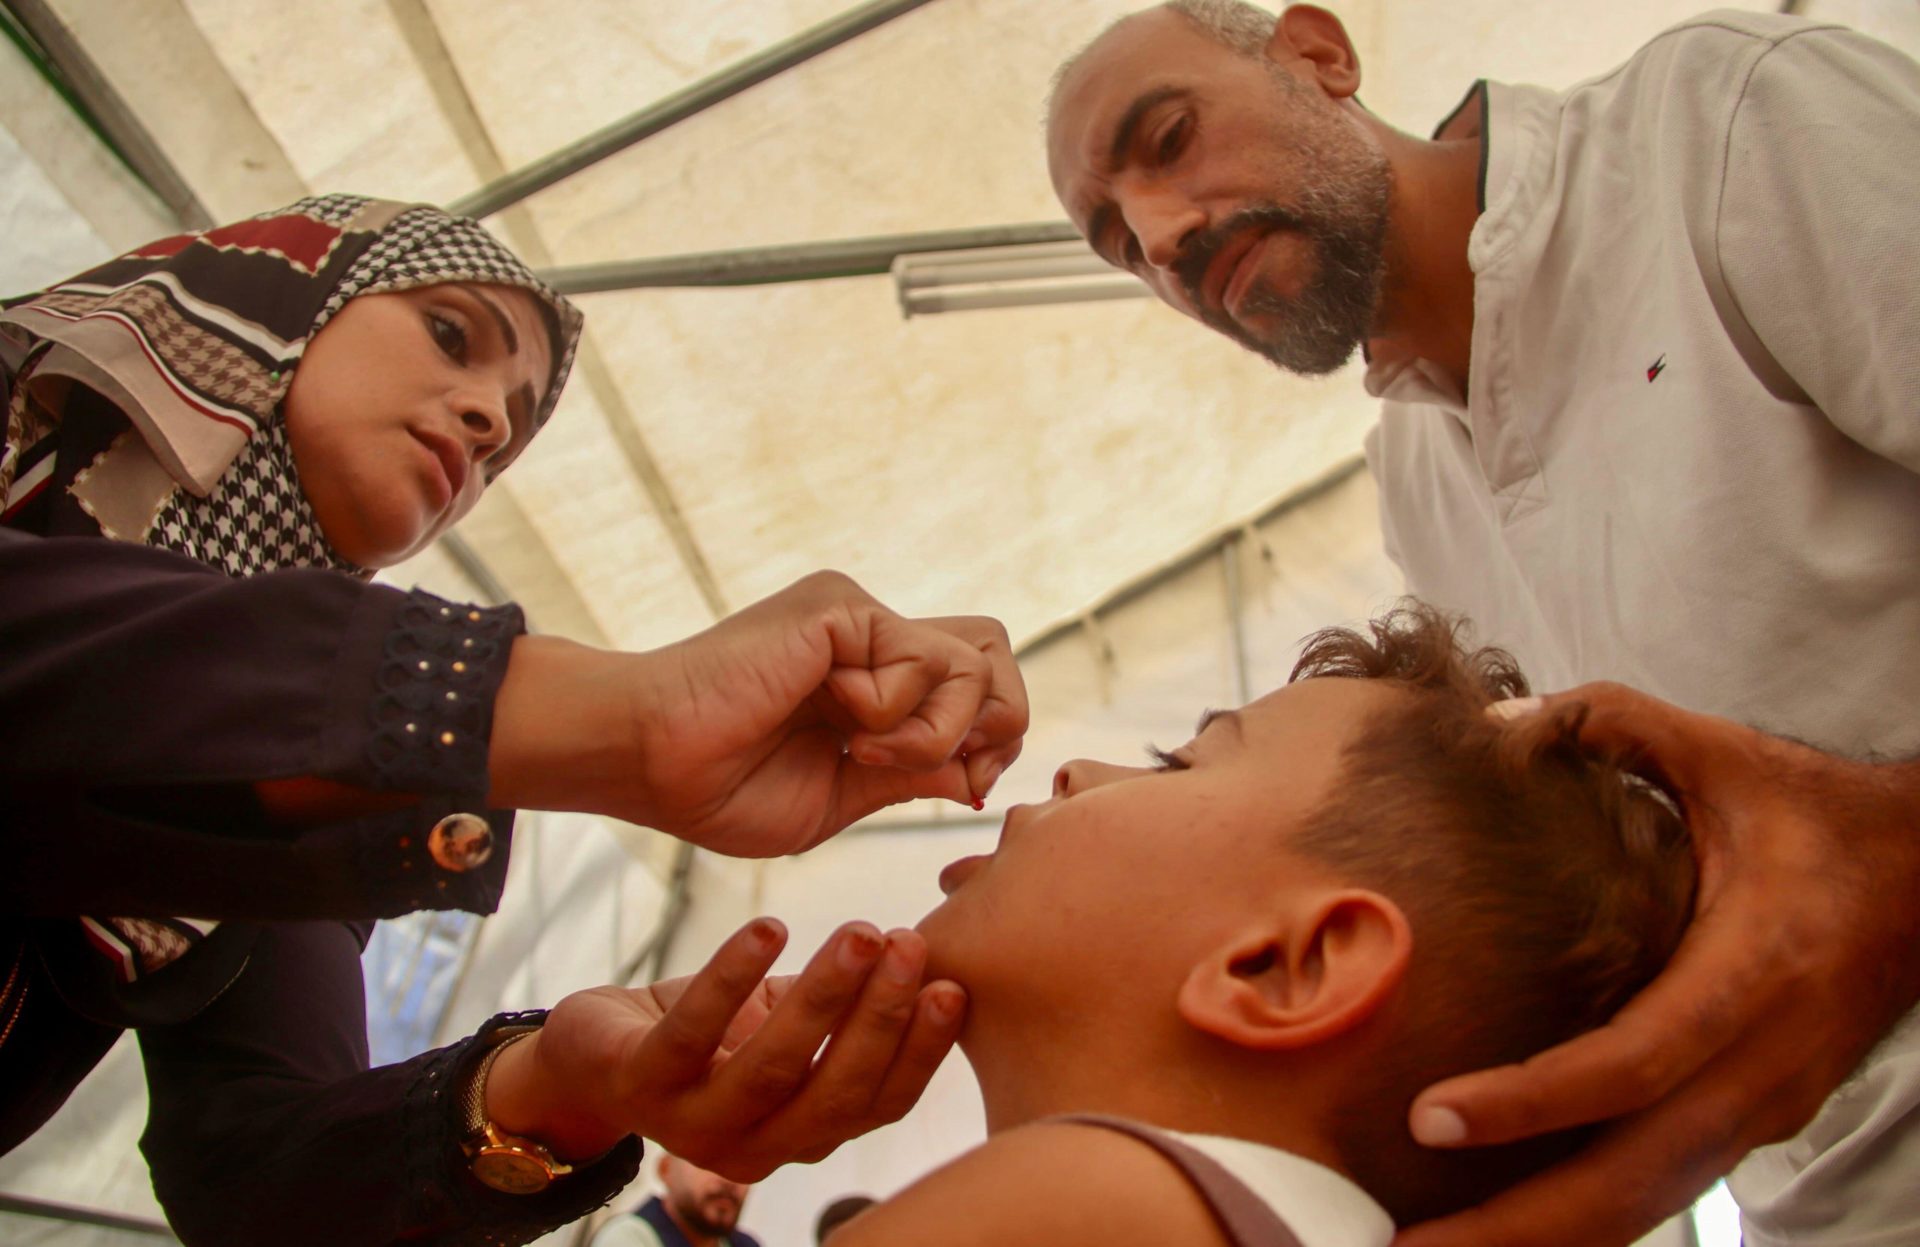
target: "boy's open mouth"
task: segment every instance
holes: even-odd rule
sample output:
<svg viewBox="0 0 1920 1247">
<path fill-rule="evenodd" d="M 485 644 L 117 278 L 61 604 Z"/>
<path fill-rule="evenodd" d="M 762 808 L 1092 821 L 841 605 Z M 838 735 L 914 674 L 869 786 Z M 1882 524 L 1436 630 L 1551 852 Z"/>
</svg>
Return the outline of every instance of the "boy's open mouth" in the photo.
<svg viewBox="0 0 1920 1247">
<path fill-rule="evenodd" d="M 967 856 L 950 863 L 942 869 L 938 878 L 938 884 L 943 894 L 949 896 L 976 873 L 991 859 L 991 854 Z"/>
</svg>

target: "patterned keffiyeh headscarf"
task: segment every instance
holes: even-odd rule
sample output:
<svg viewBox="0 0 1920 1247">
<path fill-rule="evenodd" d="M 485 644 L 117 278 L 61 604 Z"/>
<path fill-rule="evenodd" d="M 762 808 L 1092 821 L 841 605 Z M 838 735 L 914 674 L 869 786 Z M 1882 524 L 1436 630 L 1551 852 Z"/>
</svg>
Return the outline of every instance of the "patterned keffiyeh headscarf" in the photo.
<svg viewBox="0 0 1920 1247">
<path fill-rule="evenodd" d="M 298 565 L 356 571 L 329 547 L 298 483 L 280 409 L 308 342 L 350 298 L 457 281 L 498 284 L 529 290 L 547 309 L 555 367 L 534 427 L 548 419 L 570 367 L 583 321 L 578 309 L 545 285 L 478 224 L 431 207 L 327 194 L 240 223 L 158 241 L 37 294 L 8 302 L 0 313 L 0 362 L 13 377 L 0 478 L 0 512 L 11 510 L 49 481 L 54 437 L 67 385 L 77 382 L 98 391 L 126 413 L 137 435 L 124 437 L 75 478 L 68 488 L 108 536 L 173 549 L 238 576 Z"/>
<path fill-rule="evenodd" d="M 327 543 L 298 480 L 281 408 L 307 344 L 354 297 L 458 281 L 514 286 L 532 292 L 547 311 L 555 367 L 534 427 L 549 418 L 575 354 L 583 317 L 476 223 L 432 207 L 326 194 L 230 226 L 159 240 L 40 293 L 0 303 L 0 393 L 6 394 L 6 441 L 0 464 L 0 519 L 16 514 L 42 490 L 64 485 L 106 536 L 174 550 L 239 577 L 291 567 L 327 567 L 365 576 Z M 186 919 L 82 918 L 59 976 L 69 1000 L 101 1022 L 131 1025 L 190 1017 L 237 974 L 252 940 L 250 927 Z M 85 465 L 58 465 L 59 426 L 70 385 L 96 390 L 124 413 L 133 427 Z"/>
</svg>

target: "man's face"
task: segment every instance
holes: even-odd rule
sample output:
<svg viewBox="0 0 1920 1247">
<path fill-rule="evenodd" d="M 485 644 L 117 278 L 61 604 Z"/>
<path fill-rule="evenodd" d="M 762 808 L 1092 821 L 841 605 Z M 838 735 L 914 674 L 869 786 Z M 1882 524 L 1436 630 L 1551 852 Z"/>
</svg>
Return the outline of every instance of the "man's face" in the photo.
<svg viewBox="0 0 1920 1247">
<path fill-rule="evenodd" d="M 1096 252 L 1112 264 L 1140 275 L 1163 300 L 1288 370 L 1315 376 L 1340 368 L 1368 336 L 1380 297 L 1390 181 L 1387 161 L 1373 141 L 1298 65 L 1239 54 L 1203 35 L 1179 14 L 1155 9 L 1124 21 L 1094 45 L 1059 84 L 1048 128 L 1049 167 L 1056 195 Z"/>
<path fill-rule="evenodd" d="M 418 551 L 470 511 L 493 476 L 527 444 L 552 372 L 551 341 L 538 302 L 525 290 L 493 285 L 449 283 L 394 293 L 366 295 L 350 300 L 309 342 L 283 405 L 296 469 L 323 532 L 340 555 L 364 567 L 387 567 Z"/>
<path fill-rule="evenodd" d="M 1059 769 L 1051 801 L 1009 810 L 994 854 L 953 862 L 940 876 L 947 900 L 918 924 L 929 945 L 929 976 L 951 977 L 969 989 L 969 1024 L 1130 1009 L 1143 1015 L 1168 1005 L 1195 959 L 1307 890 L 1329 882 L 1323 870 L 1286 850 L 1288 838 L 1335 794 L 1344 749 L 1370 715 L 1404 692 L 1374 681 L 1328 678 L 1292 684 L 1233 713 L 1210 714 L 1193 740 L 1148 768 L 1076 760 Z"/>
<path fill-rule="evenodd" d="M 701 1238 L 728 1234 L 737 1223 L 750 1186 L 735 1182 L 675 1157 L 663 1161 L 662 1176 L 665 1187 L 663 1201 L 680 1222 Z"/>
</svg>

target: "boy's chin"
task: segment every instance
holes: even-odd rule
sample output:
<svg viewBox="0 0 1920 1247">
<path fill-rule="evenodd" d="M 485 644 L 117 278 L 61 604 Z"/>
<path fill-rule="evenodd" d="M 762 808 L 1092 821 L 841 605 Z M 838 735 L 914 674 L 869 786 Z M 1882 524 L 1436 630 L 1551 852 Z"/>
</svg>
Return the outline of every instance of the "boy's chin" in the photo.
<svg viewBox="0 0 1920 1247">
<path fill-rule="evenodd" d="M 945 978 L 966 984 L 959 969 L 965 964 L 967 941 L 954 910 L 954 898 L 950 897 L 921 918 L 914 928 L 926 942 L 926 965 L 924 981 Z"/>
</svg>

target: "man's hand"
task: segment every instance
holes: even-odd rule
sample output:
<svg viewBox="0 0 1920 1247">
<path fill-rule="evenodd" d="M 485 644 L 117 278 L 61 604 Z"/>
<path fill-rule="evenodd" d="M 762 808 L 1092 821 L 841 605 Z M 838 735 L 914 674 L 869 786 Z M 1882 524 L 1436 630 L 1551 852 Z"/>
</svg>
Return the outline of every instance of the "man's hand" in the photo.
<svg viewBox="0 0 1920 1247">
<path fill-rule="evenodd" d="M 904 619 L 842 575 L 818 572 L 681 643 L 642 655 L 607 654 L 543 638 L 520 638 L 496 706 L 493 769 L 495 803 L 526 808 L 581 809 L 623 817 L 732 856 L 773 856 L 805 850 L 883 806 L 922 796 L 975 804 L 1018 754 L 1029 719 L 1025 690 L 1003 627 L 989 618 Z"/>
<path fill-rule="evenodd" d="M 1622 758 L 1679 800 L 1694 841 L 1700 880 L 1694 920 L 1668 968 L 1607 1025 L 1517 1065 L 1450 1079 L 1423 1092 L 1409 1114 L 1415 1137 L 1435 1146 L 1494 1144 L 1600 1120 L 1614 1123 L 1581 1155 L 1473 1210 L 1403 1232 L 1395 1247 L 1571 1247 L 1629 1243 L 1681 1210 L 1754 1148 L 1796 1135 L 1875 1043 L 1920 997 L 1920 766 L 1857 764 L 1711 716 L 1694 714 L 1616 684 L 1591 684 L 1538 701 L 1542 710 L 1584 704 L 1583 744 Z M 1529 700 L 1492 707 L 1503 718 L 1534 711 Z"/>
<path fill-rule="evenodd" d="M 754 1182 L 784 1163 L 818 1161 L 848 1139 L 900 1118 L 916 1101 L 958 1034 L 965 1007 L 964 991 L 950 980 L 921 985 L 926 945 L 914 931 L 882 935 L 868 923 L 847 924 L 835 933 L 798 977 L 764 978 L 785 941 L 785 930 L 772 919 L 758 919 L 732 936 L 696 975 L 636 989 L 596 988 L 569 995 L 552 1010 L 542 1031 L 504 1051 L 488 1075 L 487 1110 L 502 1129 L 542 1141 L 564 1158 L 590 1159 L 630 1133 L 653 1139 L 677 1156 L 741 1182 Z"/>
</svg>

